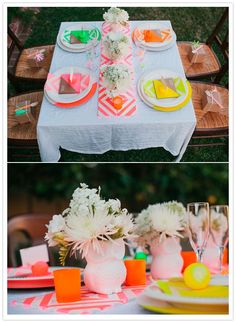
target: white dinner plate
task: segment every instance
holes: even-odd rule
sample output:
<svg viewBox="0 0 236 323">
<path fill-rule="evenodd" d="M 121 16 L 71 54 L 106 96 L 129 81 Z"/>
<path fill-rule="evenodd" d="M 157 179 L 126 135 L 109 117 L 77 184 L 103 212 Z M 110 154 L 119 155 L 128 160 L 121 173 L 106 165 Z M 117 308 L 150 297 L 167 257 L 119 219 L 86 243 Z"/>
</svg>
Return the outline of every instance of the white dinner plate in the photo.
<svg viewBox="0 0 236 323">
<path fill-rule="evenodd" d="M 156 51 L 165 50 L 171 47 L 175 44 L 176 40 L 176 35 L 173 29 L 166 27 L 166 26 L 163 22 L 159 22 L 158 21 L 154 22 L 147 22 L 143 23 L 136 27 L 137 28 L 141 29 L 139 30 L 152 29 L 170 29 L 170 32 L 171 38 L 168 39 L 163 42 L 145 42 L 144 40 L 139 42 L 141 46 L 146 48 L 148 50 Z"/>
<path fill-rule="evenodd" d="M 54 101 L 49 97 L 48 96 L 46 91 L 44 89 L 44 95 L 46 99 L 47 99 L 49 103 L 55 106 L 58 102 Z M 93 80 L 92 84 L 94 84 L 95 80 L 95 78 L 93 78 Z M 80 103 L 79 103 L 78 106 L 82 104 Z M 91 87 L 90 92 L 92 89 Z M 74 106 L 72 107 L 77 107 L 75 106 Z M 89 93 L 88 94 L 89 96 Z"/>
<path fill-rule="evenodd" d="M 61 42 L 66 48 L 71 49 L 76 49 L 82 52 L 88 50 L 91 46 L 93 44 L 71 44 L 69 41 L 69 36 L 71 31 L 74 30 L 83 30 L 81 29 L 88 30 L 94 30 L 94 31 L 96 42 L 97 45 L 99 43 L 99 39 L 101 36 L 101 34 L 98 28 L 95 26 L 91 24 L 86 23 L 77 23 L 70 26 L 69 26 L 62 31 L 59 36 Z"/>
<path fill-rule="evenodd" d="M 23 289 L 28 288 L 26 289 L 35 288 L 40 288 L 53 287 L 54 285 L 53 271 L 56 270 L 66 268 L 76 268 L 74 267 L 49 267 L 49 274 L 44 276 L 30 276 L 32 273 L 30 269 L 16 268 L 13 269 L 8 275 L 8 288 L 11 289 Z M 80 268 L 81 272 L 81 281 L 83 278 L 83 270 L 84 269 Z"/>
<path fill-rule="evenodd" d="M 173 46 L 175 43 L 176 45 L 176 36 L 174 33 L 173 37 L 173 41 L 172 41 L 166 45 L 164 45 L 161 47 L 147 47 L 143 41 L 143 43 L 139 42 L 139 46 L 147 51 L 158 52 L 167 50 Z"/>
<path fill-rule="evenodd" d="M 45 82 L 44 90 L 47 94 L 47 95 L 52 101 L 60 103 L 72 103 L 81 99 L 87 95 L 91 89 L 93 83 L 94 77 L 89 69 L 83 67 L 75 66 L 68 66 L 57 70 L 53 73 L 53 77 L 49 77 L 51 78 Z M 59 88 L 60 79 L 60 75 L 65 74 L 69 74 L 71 70 L 71 68 L 73 69 L 73 73 L 81 73 L 85 75 L 89 75 L 90 78 L 88 86 L 80 93 L 70 94 L 59 94 L 55 88 L 54 89 L 53 84 L 55 81 L 55 86 Z"/>
<path fill-rule="evenodd" d="M 163 108 L 177 105 L 184 101 L 188 94 L 188 88 L 186 82 L 179 74 L 175 72 L 170 70 L 166 70 L 156 69 L 156 70 L 149 72 L 144 73 L 140 78 L 137 85 L 138 89 L 138 92 L 141 97 L 150 107 L 157 106 L 163 107 Z M 153 97 L 148 96 L 144 90 L 144 84 L 148 81 L 150 80 L 161 79 L 161 77 L 168 78 L 175 78 L 179 77 L 183 82 L 185 90 L 185 94 L 183 94 L 177 98 L 173 98 L 159 99 L 153 96 Z"/>
<path fill-rule="evenodd" d="M 62 49 L 68 52 L 77 53 L 82 53 L 86 50 L 82 49 L 83 50 L 74 48 L 69 48 L 65 46 L 64 45 L 61 41 L 60 39 L 60 35 L 58 35 L 57 38 L 57 45 Z M 89 49 L 88 47 L 87 49 Z"/>
<path fill-rule="evenodd" d="M 199 305 L 203 307 L 204 306 L 224 306 L 228 305 L 229 299 L 228 301 L 228 297 L 224 297 L 220 298 L 216 297 L 185 297 L 178 295 L 168 295 L 162 292 L 159 287 L 155 284 L 152 284 L 146 288 L 143 292 L 144 295 L 154 300 L 169 302 L 169 303 L 174 304 L 181 307 L 185 306 L 187 308 L 191 308 L 194 304 L 194 306 Z"/>
</svg>

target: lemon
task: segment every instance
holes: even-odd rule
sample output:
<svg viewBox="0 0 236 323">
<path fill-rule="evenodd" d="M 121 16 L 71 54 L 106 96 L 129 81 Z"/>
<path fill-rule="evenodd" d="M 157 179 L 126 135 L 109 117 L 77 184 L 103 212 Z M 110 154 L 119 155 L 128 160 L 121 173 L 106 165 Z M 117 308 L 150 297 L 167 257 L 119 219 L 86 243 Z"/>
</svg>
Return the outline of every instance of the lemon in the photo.
<svg viewBox="0 0 236 323">
<path fill-rule="evenodd" d="M 195 289 L 203 289 L 207 287 L 210 281 L 211 277 L 210 272 L 207 266 L 201 263 L 194 263 L 190 265 L 185 269 L 183 276 L 185 284 L 190 288 Z"/>
</svg>

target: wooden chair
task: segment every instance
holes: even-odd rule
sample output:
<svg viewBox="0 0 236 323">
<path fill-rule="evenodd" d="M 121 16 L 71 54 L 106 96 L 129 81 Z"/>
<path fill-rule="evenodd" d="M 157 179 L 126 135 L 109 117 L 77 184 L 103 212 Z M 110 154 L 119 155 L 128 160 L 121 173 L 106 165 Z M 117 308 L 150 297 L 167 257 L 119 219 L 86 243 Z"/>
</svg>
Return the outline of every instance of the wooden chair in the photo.
<svg viewBox="0 0 236 323">
<path fill-rule="evenodd" d="M 44 237 L 47 230 L 45 225 L 48 224 L 52 217 L 51 215 L 45 214 L 20 214 L 13 217 L 9 219 L 8 224 L 8 260 L 9 266 L 14 266 L 18 265 L 17 260 L 17 253 L 19 257 L 19 249 L 18 249 L 20 241 L 14 241 L 14 237 L 18 232 L 22 233 L 24 237 L 28 240 L 27 243 L 29 244 L 24 247 L 28 247 L 34 245 L 45 243 Z"/>
<path fill-rule="evenodd" d="M 37 92 L 32 92 L 19 95 L 13 97 L 8 100 L 8 146 L 11 151 L 17 156 L 16 152 L 19 148 L 24 149 L 37 149 L 38 154 L 38 146 L 37 141 L 36 128 L 41 106 L 42 101 L 43 97 L 43 91 L 35 91 Z M 15 114 L 16 104 L 22 102 L 28 99 L 31 103 L 36 102 L 40 103 L 36 107 L 32 108 L 32 113 L 36 122 L 32 123 L 20 124 L 16 123 Z"/>
<path fill-rule="evenodd" d="M 46 81 L 51 62 L 54 49 L 55 45 L 48 45 L 24 49 L 23 45 L 11 29 L 12 28 L 8 27 L 8 35 L 11 41 L 10 45 L 8 48 L 8 78 L 13 84 L 16 88 L 19 83 L 23 81 L 34 82 L 41 85 Z M 27 57 L 29 54 L 30 50 L 40 50 L 44 48 L 47 52 L 47 56 L 45 58 L 44 63 L 42 67 L 34 67 L 30 66 L 29 61 Z M 18 55 L 16 59 L 15 65 L 11 68 L 9 65 L 10 60 L 15 49 L 18 49 Z"/>
<path fill-rule="evenodd" d="M 203 115 L 202 104 L 202 98 L 206 90 L 212 90 L 216 88 L 221 95 L 222 104 L 227 111 L 229 106 L 228 89 L 222 86 L 210 83 L 204 82 L 195 81 L 191 81 L 192 93 L 192 99 L 197 120 L 197 124 L 195 130 L 193 134 L 192 139 L 207 139 L 211 138 L 215 139 L 220 138 L 228 138 L 228 128 L 229 120 L 228 115 L 223 114 L 215 112 L 208 112 Z M 218 146 L 221 145 L 225 145 L 225 143 L 221 141 L 217 142 L 211 143 L 189 144 L 189 147 Z"/>
<path fill-rule="evenodd" d="M 205 51 L 205 59 L 203 63 L 191 64 L 188 55 L 191 46 L 191 42 L 183 41 L 178 42 L 178 47 L 181 58 L 187 78 L 192 79 L 196 79 L 204 77 L 211 77 L 215 76 L 213 79 L 214 82 L 218 83 L 222 76 L 228 69 L 228 28 L 223 40 L 221 40 L 220 35 L 225 24 L 228 20 L 228 7 L 224 12 L 217 25 L 209 37 L 206 42 L 201 44 Z M 224 62 L 222 66 L 220 62 L 212 47 L 214 43 L 217 45 L 224 58 Z"/>
</svg>

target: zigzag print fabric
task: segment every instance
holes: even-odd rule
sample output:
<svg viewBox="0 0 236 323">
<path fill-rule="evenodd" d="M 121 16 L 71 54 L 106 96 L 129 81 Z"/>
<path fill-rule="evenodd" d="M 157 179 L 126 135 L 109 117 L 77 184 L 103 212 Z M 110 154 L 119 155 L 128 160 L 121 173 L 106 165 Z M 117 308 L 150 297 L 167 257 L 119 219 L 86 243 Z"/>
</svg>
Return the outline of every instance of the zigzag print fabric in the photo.
<svg viewBox="0 0 236 323">
<path fill-rule="evenodd" d="M 123 107 L 119 110 L 115 109 L 113 105 L 112 100 L 106 93 L 106 89 L 103 85 L 102 74 L 100 71 L 99 83 L 98 102 L 98 117 L 118 117 L 122 116 L 129 117 L 134 115 L 137 108 L 136 104 L 136 100 L 134 86 L 134 69 L 132 55 L 132 45 L 130 25 L 126 25 L 128 26 L 122 27 L 122 31 L 125 35 L 129 37 L 130 41 L 130 47 L 127 56 L 118 61 L 123 64 L 128 65 L 130 72 L 132 76 L 132 84 L 130 88 L 127 92 L 120 95 L 123 100 Z M 100 67 L 112 64 L 112 61 L 104 54 L 103 43 L 101 46 L 101 56 Z M 102 25 L 102 40 L 110 31 L 110 24 L 106 22 Z"/>
</svg>

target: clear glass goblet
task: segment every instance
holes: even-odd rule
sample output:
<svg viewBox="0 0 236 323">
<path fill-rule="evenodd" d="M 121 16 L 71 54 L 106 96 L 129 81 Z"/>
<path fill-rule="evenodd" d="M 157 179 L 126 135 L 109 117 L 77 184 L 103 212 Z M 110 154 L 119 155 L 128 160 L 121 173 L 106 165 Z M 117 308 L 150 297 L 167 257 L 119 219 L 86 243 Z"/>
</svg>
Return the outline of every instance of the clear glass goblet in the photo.
<svg viewBox="0 0 236 323">
<path fill-rule="evenodd" d="M 195 203 L 191 203 L 187 204 L 187 210 L 188 218 L 187 231 L 189 238 L 190 243 L 197 256 L 197 262 L 202 262 L 202 256 L 204 252 L 209 235 L 209 228 L 210 224 L 209 215 L 209 204 L 206 202 L 193 202 Z"/>
<path fill-rule="evenodd" d="M 223 261 L 224 250 L 229 240 L 229 229 L 228 206 L 226 205 L 215 205 L 210 207 L 210 233 L 212 237 L 213 241 L 218 248 L 219 250 L 219 273 L 223 272 L 222 271 Z"/>
</svg>

